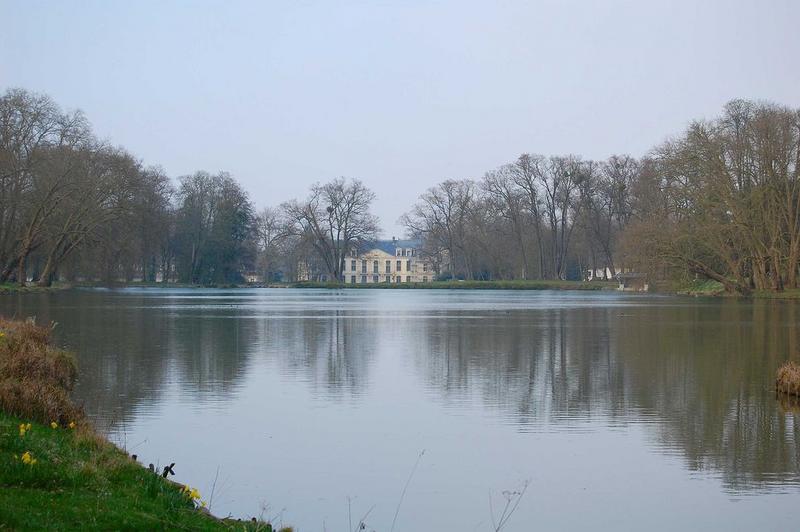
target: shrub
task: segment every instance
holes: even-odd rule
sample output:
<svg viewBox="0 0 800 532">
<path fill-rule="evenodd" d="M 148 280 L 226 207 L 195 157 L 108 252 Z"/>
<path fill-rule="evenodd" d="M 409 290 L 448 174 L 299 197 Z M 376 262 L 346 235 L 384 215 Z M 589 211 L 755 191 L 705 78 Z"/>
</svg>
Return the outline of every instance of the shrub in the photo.
<svg viewBox="0 0 800 532">
<path fill-rule="evenodd" d="M 70 353 L 51 347 L 49 342 L 51 329 L 36 325 L 32 320 L 22 321 L 13 321 L 0 319 L 0 409 L 12 415 L 45 423 L 55 421 L 62 425 L 83 418 L 83 412 L 70 401 L 69 394 L 73 387 L 77 373 L 74 357 Z"/>
<path fill-rule="evenodd" d="M 780 367 L 777 373 L 776 383 L 776 387 L 778 391 L 783 393 L 800 396 L 800 365 L 790 361 Z"/>
</svg>

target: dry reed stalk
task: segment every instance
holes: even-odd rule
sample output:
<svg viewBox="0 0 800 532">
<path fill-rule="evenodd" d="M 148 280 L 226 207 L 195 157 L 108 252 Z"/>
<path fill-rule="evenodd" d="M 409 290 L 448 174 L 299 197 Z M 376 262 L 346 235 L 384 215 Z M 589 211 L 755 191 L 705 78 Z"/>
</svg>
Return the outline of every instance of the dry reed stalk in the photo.
<svg viewBox="0 0 800 532">
<path fill-rule="evenodd" d="M 0 409 L 12 415 L 45 423 L 56 422 L 63 426 L 83 420 L 83 412 L 71 402 L 69 394 L 74 384 L 77 374 L 74 358 L 70 353 L 54 348 L 50 345 L 50 328 L 38 326 L 31 320 L 17 321 L 0 318 Z"/>
<path fill-rule="evenodd" d="M 800 365 L 794 362 L 790 361 L 782 365 L 777 372 L 776 384 L 776 388 L 779 392 L 792 395 L 800 396 Z"/>
</svg>

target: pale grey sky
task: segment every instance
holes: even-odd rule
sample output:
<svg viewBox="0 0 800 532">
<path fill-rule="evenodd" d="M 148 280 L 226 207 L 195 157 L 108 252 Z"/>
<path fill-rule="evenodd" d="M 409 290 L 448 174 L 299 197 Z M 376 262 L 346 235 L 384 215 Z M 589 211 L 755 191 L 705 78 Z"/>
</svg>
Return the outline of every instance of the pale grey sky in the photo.
<svg viewBox="0 0 800 532">
<path fill-rule="evenodd" d="M 524 152 L 551 154 L 573 153 L 600 159 L 617 152 L 640 156 L 655 144 L 682 130 L 691 118 L 713 117 L 732 98 L 766 99 L 800 107 L 800 0 L 732 1 L 416 1 L 264 2 L 210 1 L 0 1 L 0 90 L 15 86 L 49 94 L 66 108 L 84 109 L 100 137 L 124 146 L 149 164 L 161 164 L 173 178 L 200 169 L 229 171 L 246 187 L 258 208 L 305 195 L 309 184 L 343 175 L 360 178 L 378 194 L 376 209 L 388 236 L 401 234 L 396 221 L 425 189 L 446 178 L 477 177 Z"/>
</svg>

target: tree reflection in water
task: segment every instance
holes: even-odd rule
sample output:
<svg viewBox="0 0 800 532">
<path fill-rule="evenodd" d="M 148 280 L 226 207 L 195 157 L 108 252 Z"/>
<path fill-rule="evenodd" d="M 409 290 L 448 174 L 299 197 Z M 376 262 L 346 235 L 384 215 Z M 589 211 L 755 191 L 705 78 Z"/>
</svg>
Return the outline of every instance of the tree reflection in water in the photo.
<svg viewBox="0 0 800 532">
<path fill-rule="evenodd" d="M 2 313 L 58 322 L 56 341 L 78 352 L 80 369 L 77 397 L 103 429 L 126 424 L 140 406 L 164 401 L 167 393 L 206 404 L 229 401 L 263 363 L 277 369 L 285 378 L 305 382 L 311 392 L 329 400 L 358 400 L 369 387 L 383 385 L 372 373 L 379 357 L 401 357 L 435 399 L 453 408 L 472 401 L 523 431 L 556 430 L 560 427 L 590 430 L 597 422 L 607 426 L 646 425 L 656 451 L 682 454 L 690 470 L 718 472 L 729 490 L 762 489 L 796 482 L 800 464 L 798 405 L 776 400 L 773 388 L 774 371 L 786 359 L 799 353 L 798 304 L 791 302 L 700 301 L 660 298 L 599 299 L 574 305 L 549 305 L 514 294 L 489 305 L 473 303 L 481 294 L 466 296 L 403 294 L 342 293 L 230 291 L 86 291 L 8 296 L 0 299 Z"/>
</svg>

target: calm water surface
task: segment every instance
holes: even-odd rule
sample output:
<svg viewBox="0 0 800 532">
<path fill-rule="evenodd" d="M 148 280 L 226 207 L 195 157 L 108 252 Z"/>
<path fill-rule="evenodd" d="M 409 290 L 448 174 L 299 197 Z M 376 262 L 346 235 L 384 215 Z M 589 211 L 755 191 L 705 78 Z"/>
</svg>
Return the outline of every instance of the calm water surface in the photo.
<svg viewBox="0 0 800 532">
<path fill-rule="evenodd" d="M 214 514 L 273 518 L 304 531 L 341 531 L 366 513 L 368 530 L 389 531 L 403 487 L 424 449 L 401 506 L 395 530 L 436 531 L 491 531 L 490 499 L 497 514 L 504 503 L 502 492 L 531 485 L 505 531 L 612 529 L 796 530 L 800 493 L 800 409 L 777 401 L 772 390 L 773 373 L 784 359 L 800 359 L 800 304 L 793 302 L 702 300 L 605 293 L 391 290 L 209 290 L 125 289 L 0 296 L 0 312 L 58 322 L 56 342 L 78 352 L 81 377 L 75 393 L 98 426 L 146 463 L 176 463 L 177 480 L 197 486 L 210 500 Z"/>
</svg>

